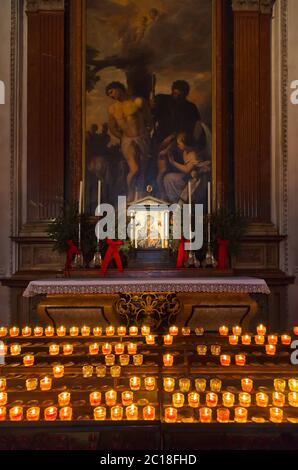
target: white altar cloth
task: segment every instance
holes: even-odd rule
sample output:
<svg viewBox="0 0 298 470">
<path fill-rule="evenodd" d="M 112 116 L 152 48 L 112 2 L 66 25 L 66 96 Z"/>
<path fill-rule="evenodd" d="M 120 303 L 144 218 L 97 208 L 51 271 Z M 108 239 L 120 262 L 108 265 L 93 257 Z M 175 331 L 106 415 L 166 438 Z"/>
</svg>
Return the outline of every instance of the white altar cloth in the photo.
<svg viewBox="0 0 298 470">
<path fill-rule="evenodd" d="M 170 292 L 179 293 L 183 292 L 220 293 L 252 293 L 269 294 L 270 291 L 264 279 L 246 277 L 216 278 L 186 278 L 148 279 L 113 279 L 109 278 L 91 279 L 55 279 L 31 281 L 23 294 L 26 297 L 44 294 L 100 294 L 104 293 L 109 294 L 123 293 L 158 292 Z"/>
</svg>

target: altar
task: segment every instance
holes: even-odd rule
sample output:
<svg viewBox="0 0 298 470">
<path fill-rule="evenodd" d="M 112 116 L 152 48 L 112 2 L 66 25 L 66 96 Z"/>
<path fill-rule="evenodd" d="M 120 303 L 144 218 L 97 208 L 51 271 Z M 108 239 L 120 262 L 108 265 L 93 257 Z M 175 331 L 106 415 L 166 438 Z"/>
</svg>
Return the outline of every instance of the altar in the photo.
<svg viewBox="0 0 298 470">
<path fill-rule="evenodd" d="M 229 326 L 239 324 L 247 328 L 251 326 L 258 312 L 258 305 L 254 295 L 268 295 L 270 291 L 264 279 L 237 276 L 229 277 L 175 277 L 161 278 L 147 277 L 134 279 L 125 276 L 116 278 L 52 279 L 31 281 L 24 293 L 24 297 L 45 296 L 38 302 L 37 309 L 38 317 L 46 324 L 51 323 L 55 326 L 64 325 L 69 326 L 75 323 L 79 325 L 87 324 L 91 326 L 112 324 L 116 325 L 147 324 L 157 331 L 174 323 L 179 326 L 202 327 L 207 331 L 215 331 L 220 323 L 224 323 Z"/>
</svg>

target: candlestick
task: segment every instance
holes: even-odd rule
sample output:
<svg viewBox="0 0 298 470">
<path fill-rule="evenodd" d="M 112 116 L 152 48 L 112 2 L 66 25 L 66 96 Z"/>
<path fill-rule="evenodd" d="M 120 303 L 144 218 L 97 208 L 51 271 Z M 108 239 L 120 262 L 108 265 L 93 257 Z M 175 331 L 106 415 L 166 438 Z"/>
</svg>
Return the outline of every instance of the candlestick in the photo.
<svg viewBox="0 0 298 470">
<path fill-rule="evenodd" d="M 209 180 L 207 185 L 208 191 L 208 215 L 210 215 L 212 211 L 211 210 L 211 183 Z"/>
<path fill-rule="evenodd" d="M 98 213 L 100 212 L 101 196 L 101 180 L 98 180 L 98 191 L 97 206 Z"/>
<path fill-rule="evenodd" d="M 83 201 L 83 181 L 80 181 L 79 190 L 79 215 L 83 214 L 82 213 Z"/>
</svg>

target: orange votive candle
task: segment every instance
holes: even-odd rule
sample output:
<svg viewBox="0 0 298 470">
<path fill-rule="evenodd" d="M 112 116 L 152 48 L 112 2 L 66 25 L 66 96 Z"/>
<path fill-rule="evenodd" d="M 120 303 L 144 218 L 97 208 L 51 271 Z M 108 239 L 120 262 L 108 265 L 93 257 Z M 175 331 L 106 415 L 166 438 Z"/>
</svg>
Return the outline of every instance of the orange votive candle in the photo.
<svg viewBox="0 0 298 470">
<path fill-rule="evenodd" d="M 69 331 L 71 337 L 77 337 L 79 334 L 79 328 L 76 326 L 72 326 Z"/>
<path fill-rule="evenodd" d="M 11 421 L 21 421 L 23 418 L 23 407 L 19 406 L 15 406 L 9 410 L 9 416 Z"/>
<path fill-rule="evenodd" d="M 21 352 L 21 345 L 19 344 L 12 344 L 10 347 L 10 353 L 12 356 L 19 355 Z"/>
<path fill-rule="evenodd" d="M 154 345 L 155 343 L 155 336 L 150 334 L 146 336 L 146 344 L 150 345 Z"/>
<path fill-rule="evenodd" d="M 193 408 L 197 408 L 199 406 L 200 402 L 200 395 L 196 392 L 191 392 L 189 393 L 188 394 L 188 405 Z"/>
<path fill-rule="evenodd" d="M 124 353 L 124 349 L 125 349 L 124 343 L 119 343 L 115 344 L 115 354 L 120 355 Z"/>
<path fill-rule="evenodd" d="M 155 377 L 146 377 L 144 381 L 145 388 L 147 391 L 151 391 L 155 390 L 156 386 L 156 381 Z"/>
<path fill-rule="evenodd" d="M 138 334 L 138 327 L 136 326 L 133 326 L 129 327 L 129 335 L 132 336 L 137 336 Z"/>
<path fill-rule="evenodd" d="M 212 392 L 208 392 L 206 395 L 206 403 L 207 407 L 213 407 L 217 406 L 218 400 L 218 395 L 216 393 Z"/>
<path fill-rule="evenodd" d="M 132 404 L 126 408 L 126 418 L 129 420 L 138 420 L 138 406 L 134 404 Z"/>
<path fill-rule="evenodd" d="M 235 422 L 240 423 L 245 423 L 247 422 L 248 412 L 246 408 L 242 407 L 238 407 L 236 408 L 235 409 L 235 413 L 234 418 Z"/>
<path fill-rule="evenodd" d="M 62 365 L 57 365 L 53 366 L 53 374 L 55 378 L 62 378 L 64 375 L 64 366 Z"/>
<path fill-rule="evenodd" d="M 6 378 L 4 377 L 0 377 L 0 391 L 5 391 L 6 389 Z"/>
<path fill-rule="evenodd" d="M 113 336 L 115 332 L 115 328 L 111 325 L 109 325 L 108 327 L 107 325 L 105 332 L 106 330 L 106 336 Z"/>
<path fill-rule="evenodd" d="M 251 397 L 250 393 L 246 392 L 240 392 L 238 397 L 239 401 L 239 405 L 242 407 L 249 407 L 251 404 Z"/>
<path fill-rule="evenodd" d="M 52 355 L 57 355 L 59 354 L 59 350 L 60 348 L 58 344 L 50 344 L 49 349 L 49 354 Z"/>
<path fill-rule="evenodd" d="M 101 392 L 97 391 L 93 391 L 95 392 L 91 392 L 89 396 L 90 405 L 93 406 L 97 406 L 101 404 L 101 399 L 102 397 Z"/>
<path fill-rule="evenodd" d="M 117 335 L 120 336 L 125 336 L 126 334 L 127 328 L 124 326 L 121 326 L 117 327 Z"/>
<path fill-rule="evenodd" d="M 229 422 L 230 414 L 230 412 L 228 408 L 218 408 L 217 411 L 217 421 L 220 423 L 225 423 Z"/>
<path fill-rule="evenodd" d="M 94 413 L 94 419 L 97 420 L 105 420 L 106 418 L 106 407 L 104 406 L 101 406 L 94 408 L 93 415 Z"/>
<path fill-rule="evenodd" d="M 268 344 L 275 345 L 278 343 L 278 336 L 274 334 L 270 334 L 272 335 L 268 335 L 267 340 L 268 340 Z"/>
<path fill-rule="evenodd" d="M 293 329 L 294 334 L 297 335 L 298 335 L 298 326 L 294 326 Z"/>
<path fill-rule="evenodd" d="M 55 421 L 57 417 L 57 407 L 51 406 L 49 407 L 47 407 L 44 411 L 44 419 L 47 421 Z"/>
<path fill-rule="evenodd" d="M 175 387 L 175 379 L 171 377 L 165 377 L 163 380 L 163 386 L 165 391 L 168 392 L 173 392 L 173 391 Z"/>
<path fill-rule="evenodd" d="M 34 362 L 34 355 L 32 354 L 28 354 L 23 357 L 23 362 L 24 366 L 28 367 L 29 366 L 33 366 Z"/>
<path fill-rule="evenodd" d="M 200 421 L 203 423 L 210 423 L 212 420 L 212 409 L 208 407 L 203 407 L 199 409 L 199 413 Z"/>
<path fill-rule="evenodd" d="M 283 420 L 283 410 L 277 407 L 274 407 L 270 408 L 270 420 L 275 423 L 281 423 Z"/>
<path fill-rule="evenodd" d="M 283 407 L 285 404 L 285 395 L 283 393 L 275 391 L 275 392 L 272 393 L 272 402 L 275 407 Z"/>
<path fill-rule="evenodd" d="M 291 341 L 291 336 L 286 334 L 282 334 L 284 335 L 281 335 L 281 343 L 284 345 L 290 345 Z"/>
<path fill-rule="evenodd" d="M 239 337 L 235 335 L 230 335 L 229 338 L 229 344 L 232 345 L 237 345 L 238 343 L 238 341 Z"/>
<path fill-rule="evenodd" d="M 220 362 L 222 366 L 230 366 L 231 361 L 231 357 L 230 355 L 222 354 L 224 355 L 220 355 Z"/>
<path fill-rule="evenodd" d="M 169 330 L 169 334 L 173 336 L 174 336 L 178 335 L 178 331 L 179 331 L 178 327 L 175 325 L 171 325 L 173 326 L 170 326 Z"/>
<path fill-rule="evenodd" d="M 5 406 L 7 403 L 7 393 L 5 392 L 0 392 L 0 406 Z"/>
<path fill-rule="evenodd" d="M 148 405 L 143 408 L 143 419 L 147 421 L 155 420 L 155 407 L 151 405 Z"/>
<path fill-rule="evenodd" d="M 36 326 L 34 329 L 34 336 L 38 337 L 43 336 L 44 329 L 42 329 L 44 328 L 40 326 Z"/>
<path fill-rule="evenodd" d="M 168 353 L 163 355 L 163 362 L 164 366 L 170 367 L 173 366 L 173 355 L 172 355 Z"/>
<path fill-rule="evenodd" d="M 142 336 L 146 336 L 150 335 L 150 326 L 148 325 L 142 325 L 141 330 L 141 332 Z"/>
<path fill-rule="evenodd" d="M 104 355 L 111 354 L 112 350 L 112 345 L 109 343 L 104 343 L 102 346 L 102 352 Z"/>
<path fill-rule="evenodd" d="M 52 379 L 49 377 L 44 377 L 44 378 L 40 380 L 40 389 L 43 391 L 47 391 L 51 389 L 52 385 Z"/>
<path fill-rule="evenodd" d="M 222 336 L 227 336 L 229 332 L 229 328 L 225 325 L 223 325 L 219 327 L 219 334 Z"/>
<path fill-rule="evenodd" d="M 99 352 L 99 343 L 93 343 L 89 345 L 89 354 L 92 355 L 97 355 Z"/>
<path fill-rule="evenodd" d="M 132 404 L 133 402 L 133 392 L 131 391 L 124 391 L 121 396 L 122 398 L 122 403 L 124 406 L 128 406 Z"/>
<path fill-rule="evenodd" d="M 27 420 L 30 421 L 38 421 L 40 417 L 40 407 L 34 406 L 36 407 L 31 407 L 27 410 L 26 415 Z"/>
<path fill-rule="evenodd" d="M 251 335 L 247 334 L 243 335 L 242 334 L 241 340 L 242 338 L 242 344 L 245 345 L 250 345 L 251 343 Z"/>
<path fill-rule="evenodd" d="M 66 335 L 66 327 L 62 325 L 63 326 L 58 327 L 56 331 L 57 332 L 57 336 L 62 337 Z"/>
<path fill-rule="evenodd" d="M 169 335 L 164 335 L 163 337 L 164 345 L 172 345 L 173 341 L 173 336 L 168 334 Z"/>
<path fill-rule="evenodd" d="M 72 407 L 68 406 L 65 406 L 59 410 L 59 416 L 60 420 L 64 421 L 68 421 L 72 420 Z"/>
<path fill-rule="evenodd" d="M 93 330 L 93 335 L 97 337 L 101 336 L 102 334 L 102 327 L 94 327 Z"/>
<path fill-rule="evenodd" d="M 232 328 L 233 335 L 238 336 L 240 336 L 242 332 L 242 327 L 238 325 L 234 326 Z"/>
<path fill-rule="evenodd" d="M 137 343 L 128 343 L 127 348 L 128 354 L 136 354 L 137 352 Z"/>
<path fill-rule="evenodd" d="M 272 344 L 266 344 L 265 346 L 266 354 L 269 355 L 275 355 L 276 351 L 276 346 Z"/>
<path fill-rule="evenodd" d="M 268 405 L 269 398 L 268 395 L 262 392 L 260 392 L 256 394 L 256 402 L 257 406 L 262 407 L 267 407 Z"/>
<path fill-rule="evenodd" d="M 265 336 L 263 335 L 255 335 L 255 344 L 259 345 L 263 345 L 265 342 Z"/>
<path fill-rule="evenodd" d="M 7 328 L 2 326 L 1 328 L 0 326 L 0 337 L 4 337 L 6 336 L 8 331 Z"/>
<path fill-rule="evenodd" d="M 116 405 L 111 408 L 111 418 L 113 421 L 122 420 L 123 418 L 123 407 L 120 405 Z"/>
<path fill-rule="evenodd" d="M 0 409 L 0 421 L 2 421 L 6 420 L 6 415 L 7 413 L 6 408 L 5 406 L 1 406 Z"/>
<path fill-rule="evenodd" d="M 68 392 L 61 392 L 58 396 L 58 402 L 59 406 L 68 406 L 70 404 L 71 394 Z"/>
<path fill-rule="evenodd" d="M 130 377 L 130 382 L 129 380 L 130 385 L 130 389 L 134 391 L 136 391 L 140 389 L 141 385 L 141 381 L 140 377 L 136 376 L 132 376 L 134 377 Z"/>
<path fill-rule="evenodd" d="M 110 390 L 105 393 L 105 401 L 107 406 L 112 406 L 116 405 L 117 399 L 117 392 L 114 390 Z"/>
<path fill-rule="evenodd" d="M 19 328 L 14 326 L 15 327 L 13 327 L 9 329 L 9 333 L 11 337 L 15 337 L 19 335 Z"/>
<path fill-rule="evenodd" d="M 71 355 L 73 352 L 73 345 L 71 344 L 64 344 L 63 347 L 63 354 L 66 355 Z"/>
<path fill-rule="evenodd" d="M 236 354 L 235 357 L 235 362 L 237 366 L 244 366 L 246 362 L 246 355 L 244 354 Z"/>
<path fill-rule="evenodd" d="M 266 333 L 266 328 L 263 324 L 259 324 L 256 329 L 257 330 L 257 334 L 260 335 L 264 336 Z"/>
<path fill-rule="evenodd" d="M 45 336 L 49 337 L 54 336 L 54 327 L 51 326 L 47 326 L 45 329 Z"/>
<path fill-rule="evenodd" d="M 84 337 L 89 336 L 91 331 L 91 328 L 88 326 L 84 325 L 81 329 L 81 335 Z"/>
<path fill-rule="evenodd" d="M 242 378 L 241 381 L 241 386 L 243 391 L 246 392 L 251 392 L 253 388 L 253 380 L 249 378 Z"/>
<path fill-rule="evenodd" d="M 175 423 L 177 420 L 177 409 L 173 407 L 168 407 L 166 408 L 164 413 L 165 417 L 165 422 L 168 423 Z"/>
<path fill-rule="evenodd" d="M 22 330 L 22 335 L 23 337 L 27 337 L 31 335 L 32 330 L 31 327 L 27 326 L 25 326 Z"/>
</svg>

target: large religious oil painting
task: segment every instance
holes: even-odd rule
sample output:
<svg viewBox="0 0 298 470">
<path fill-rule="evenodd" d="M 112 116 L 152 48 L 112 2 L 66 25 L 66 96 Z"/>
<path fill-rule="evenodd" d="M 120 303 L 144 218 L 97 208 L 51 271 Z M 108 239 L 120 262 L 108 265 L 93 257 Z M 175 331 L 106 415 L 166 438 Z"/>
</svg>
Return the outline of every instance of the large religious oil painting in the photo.
<svg viewBox="0 0 298 470">
<path fill-rule="evenodd" d="M 211 180 L 212 164 L 212 0 L 86 0 L 85 41 L 86 72 L 85 77 L 85 160 L 84 164 L 86 209 L 93 214 L 97 204 L 99 179 L 101 183 L 101 201 L 116 205 L 118 195 L 126 195 L 128 202 L 137 201 L 149 196 L 168 203 L 182 203 L 188 201 L 190 180 L 192 202 L 205 203 L 207 182 Z"/>
</svg>

